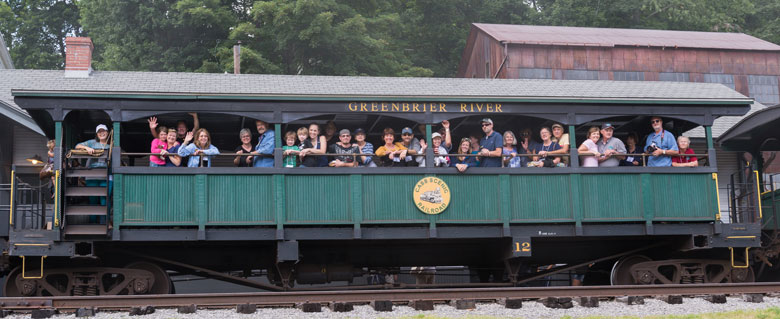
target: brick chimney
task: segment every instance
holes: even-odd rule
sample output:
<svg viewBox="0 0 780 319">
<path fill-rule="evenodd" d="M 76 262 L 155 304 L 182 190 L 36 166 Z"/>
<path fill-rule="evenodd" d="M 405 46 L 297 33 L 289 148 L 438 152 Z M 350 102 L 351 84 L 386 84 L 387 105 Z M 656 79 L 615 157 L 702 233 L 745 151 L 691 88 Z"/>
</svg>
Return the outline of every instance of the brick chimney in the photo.
<svg viewBox="0 0 780 319">
<path fill-rule="evenodd" d="M 90 37 L 67 37 L 65 40 L 66 48 L 65 77 L 79 77 L 84 78 L 89 77 L 92 71 L 91 62 L 92 60 L 93 44 Z"/>
</svg>

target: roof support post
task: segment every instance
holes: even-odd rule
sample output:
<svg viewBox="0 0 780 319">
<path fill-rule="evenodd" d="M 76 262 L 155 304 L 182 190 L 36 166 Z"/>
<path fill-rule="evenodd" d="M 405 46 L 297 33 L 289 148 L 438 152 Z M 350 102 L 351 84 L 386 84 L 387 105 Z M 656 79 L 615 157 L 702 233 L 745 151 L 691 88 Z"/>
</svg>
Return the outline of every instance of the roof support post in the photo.
<svg viewBox="0 0 780 319">
<path fill-rule="evenodd" d="M 716 152 L 714 148 L 713 138 L 712 133 L 711 126 L 704 126 L 705 132 L 705 137 L 707 142 L 708 162 L 710 167 L 718 168 L 717 167 L 717 165 Z"/>
<path fill-rule="evenodd" d="M 274 153 L 274 168 L 283 168 L 283 159 L 281 147 L 282 147 L 281 136 L 282 136 L 281 129 L 281 123 L 274 123 L 275 137 L 275 145 L 273 155 Z"/>
<path fill-rule="evenodd" d="M 576 134 L 576 129 L 574 125 L 569 125 L 568 128 L 570 141 L 569 142 L 570 147 L 569 148 L 569 154 L 570 154 L 569 158 L 570 168 L 579 168 L 578 148 L 576 143 L 576 139 L 575 132 Z"/>
<path fill-rule="evenodd" d="M 431 135 L 432 135 L 432 126 L 431 124 L 427 124 L 425 125 L 426 129 L 426 134 L 425 138 L 428 146 L 426 149 L 425 153 L 425 157 L 426 167 L 434 167 L 433 151 L 432 147 L 433 147 Z"/>
</svg>

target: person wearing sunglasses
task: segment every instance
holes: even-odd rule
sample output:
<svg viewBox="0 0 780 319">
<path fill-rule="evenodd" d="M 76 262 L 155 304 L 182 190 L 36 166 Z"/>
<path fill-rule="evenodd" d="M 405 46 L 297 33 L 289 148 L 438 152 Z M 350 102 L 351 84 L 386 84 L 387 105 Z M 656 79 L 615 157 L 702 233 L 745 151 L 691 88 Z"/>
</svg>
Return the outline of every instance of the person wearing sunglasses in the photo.
<svg viewBox="0 0 780 319">
<path fill-rule="evenodd" d="M 647 161 L 647 167 L 663 167 L 672 166 L 672 156 L 677 155 L 679 151 L 675 137 L 668 131 L 663 129 L 663 120 L 659 117 L 655 116 L 651 118 L 651 125 L 654 132 L 648 135 L 644 149 L 645 153 L 652 154 Z"/>
<path fill-rule="evenodd" d="M 483 132 L 485 133 L 485 137 L 480 139 L 479 143 L 480 147 L 479 153 L 482 157 L 480 159 L 480 167 L 501 167 L 501 155 L 503 147 L 502 135 L 494 131 L 492 118 L 484 118 L 481 122 Z"/>
<path fill-rule="evenodd" d="M 339 142 L 329 145 L 328 149 L 328 153 L 335 154 L 344 154 L 342 155 L 330 156 L 329 167 L 358 167 L 358 161 L 356 161 L 356 156 L 350 156 L 350 154 L 360 154 L 360 149 L 351 143 L 351 132 L 347 129 L 342 129 L 339 133 Z"/>
</svg>

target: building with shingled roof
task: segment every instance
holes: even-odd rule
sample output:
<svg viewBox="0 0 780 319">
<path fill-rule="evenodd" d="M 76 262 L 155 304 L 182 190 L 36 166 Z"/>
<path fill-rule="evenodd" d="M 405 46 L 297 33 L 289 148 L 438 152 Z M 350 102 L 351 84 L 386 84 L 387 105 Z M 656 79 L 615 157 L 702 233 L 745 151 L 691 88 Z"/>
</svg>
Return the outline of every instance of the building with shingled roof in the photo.
<svg viewBox="0 0 780 319">
<path fill-rule="evenodd" d="M 15 84 L 15 77 L 0 75 L 0 184 L 6 184 L 10 182 L 10 175 L 11 165 L 17 165 L 21 176 L 26 176 L 28 182 L 37 183 L 33 177 L 37 175 L 40 165 L 35 165 L 26 159 L 37 155 L 45 160 L 46 156 L 46 139 L 41 129 L 26 112 L 12 102 L 10 89 Z M 13 64 L 4 38 L 0 34 L 0 72 L 15 72 Z M 6 203 L 9 193 L 3 190 L 0 194 L 0 202 Z"/>
<path fill-rule="evenodd" d="M 747 116 L 768 106 L 780 104 L 780 46 L 742 33 L 706 32 L 572 27 L 489 24 L 474 23 L 472 27 L 460 63 L 457 76 L 471 78 L 585 80 L 719 83 L 756 100 Z M 742 171 L 740 167 L 746 165 L 741 154 L 717 149 L 718 169 L 724 177 Z M 717 138 L 742 119 L 743 115 L 717 118 L 712 127 L 713 138 Z M 704 130 L 700 127 L 683 133 L 691 138 L 694 150 L 706 149 Z M 577 131 L 579 141 L 584 133 Z"/>
</svg>

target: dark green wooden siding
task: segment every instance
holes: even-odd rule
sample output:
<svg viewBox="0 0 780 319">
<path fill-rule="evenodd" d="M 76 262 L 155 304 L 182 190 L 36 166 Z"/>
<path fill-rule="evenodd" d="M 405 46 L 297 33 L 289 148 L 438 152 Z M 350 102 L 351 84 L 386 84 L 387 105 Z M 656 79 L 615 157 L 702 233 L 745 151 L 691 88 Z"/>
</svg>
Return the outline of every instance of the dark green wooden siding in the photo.
<svg viewBox="0 0 780 319">
<path fill-rule="evenodd" d="M 274 201 L 272 192 L 268 191 L 272 189 L 272 176 L 254 175 L 237 175 L 220 176 L 210 175 L 208 179 L 207 189 L 208 199 L 208 223 L 229 223 L 240 224 L 250 222 L 273 223 L 275 218 L 273 208 Z"/>
<path fill-rule="evenodd" d="M 170 223 L 177 224 L 193 224 L 197 222 L 194 199 L 194 184 L 195 177 L 190 175 L 126 175 L 123 179 L 124 200 L 123 207 L 124 216 L 122 220 L 124 224 L 142 223 L 153 224 L 159 223 L 164 224 Z"/>
<path fill-rule="evenodd" d="M 385 175 L 115 175 L 115 212 L 121 215 L 113 219 L 123 225 L 197 225 L 201 226 L 238 225 L 423 223 L 528 223 L 656 221 L 672 220 L 689 221 L 714 220 L 717 208 L 712 174 L 600 174 L 498 175 L 439 175 L 452 190 L 450 206 L 441 214 L 430 216 L 415 209 L 411 195 L 413 187 L 424 175 L 395 174 Z"/>
<path fill-rule="evenodd" d="M 583 217 L 584 221 L 593 220 L 643 220 L 643 214 L 642 189 L 637 185 L 641 185 L 641 174 L 621 174 L 599 175 L 594 174 L 592 175 L 582 175 L 582 190 L 581 188 Z"/>
<path fill-rule="evenodd" d="M 528 221 L 526 222 L 547 220 L 556 221 L 573 221 L 572 208 L 570 194 L 570 175 L 514 175 L 510 177 L 511 192 L 508 194 L 511 201 L 511 221 L 516 222 Z"/>
</svg>

